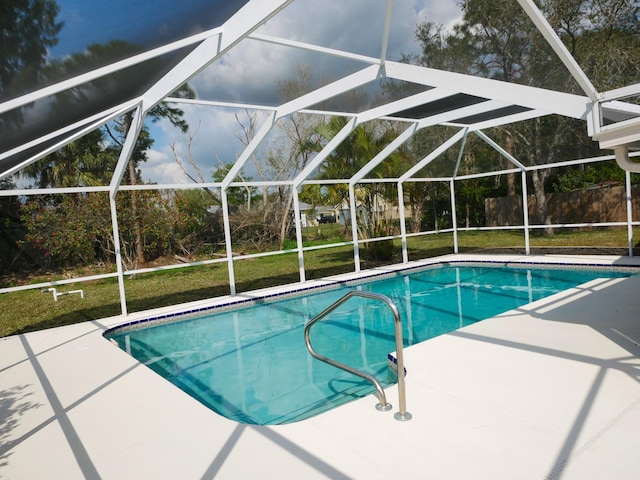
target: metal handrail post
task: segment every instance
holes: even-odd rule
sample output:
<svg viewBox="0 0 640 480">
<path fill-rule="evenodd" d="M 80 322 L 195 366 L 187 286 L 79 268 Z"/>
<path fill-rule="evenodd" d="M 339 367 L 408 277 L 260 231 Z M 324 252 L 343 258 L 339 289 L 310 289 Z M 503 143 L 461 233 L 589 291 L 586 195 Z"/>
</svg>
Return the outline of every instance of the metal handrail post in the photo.
<svg viewBox="0 0 640 480">
<path fill-rule="evenodd" d="M 374 385 L 379 403 L 375 406 L 379 410 L 387 410 L 391 408 L 391 404 L 386 401 L 386 397 L 380 383 L 371 375 L 348 366 L 317 353 L 313 347 L 310 340 L 310 330 L 313 325 L 351 298 L 355 296 L 381 301 L 387 304 L 393 313 L 394 319 L 394 327 L 396 350 L 399 407 L 399 411 L 394 414 L 394 418 L 403 421 L 409 420 L 413 417 L 406 410 L 406 393 L 404 373 L 405 372 L 403 354 L 402 327 L 400 315 L 396 306 L 386 295 L 364 291 L 350 291 L 319 314 L 309 321 L 305 327 L 304 333 L 305 343 L 308 351 L 314 358 L 358 376 L 367 380 Z"/>
</svg>

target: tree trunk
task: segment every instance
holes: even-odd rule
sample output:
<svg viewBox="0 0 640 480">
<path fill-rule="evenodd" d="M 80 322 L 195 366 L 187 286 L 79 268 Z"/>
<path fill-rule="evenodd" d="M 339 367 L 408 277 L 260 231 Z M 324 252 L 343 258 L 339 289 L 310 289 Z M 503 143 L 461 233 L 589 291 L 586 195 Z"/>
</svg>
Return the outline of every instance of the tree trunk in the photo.
<svg viewBox="0 0 640 480">
<path fill-rule="evenodd" d="M 466 203 L 466 213 L 465 224 L 466 228 L 469 228 L 470 226 L 470 207 L 469 203 Z"/>
<path fill-rule="evenodd" d="M 279 239 L 280 249 L 283 249 L 284 240 L 289 229 L 291 218 L 289 214 L 293 201 L 293 193 L 291 190 L 292 187 L 289 187 L 289 194 L 287 198 L 286 203 L 283 210 L 280 224 Z"/>
<path fill-rule="evenodd" d="M 138 265 L 144 265 L 145 261 L 143 240 L 142 231 L 138 217 L 137 195 L 138 191 L 132 190 L 131 193 L 131 210 L 133 222 L 136 256 Z M 137 184 L 135 172 L 135 168 L 132 158 L 129 161 L 129 168 L 130 184 L 133 185 Z"/>
<path fill-rule="evenodd" d="M 437 231 L 438 231 L 438 220 L 437 203 L 435 199 L 436 198 L 432 198 L 432 201 L 434 213 L 434 230 Z"/>
<path fill-rule="evenodd" d="M 136 257 L 138 265 L 144 265 L 146 261 L 144 254 L 144 249 L 142 231 L 138 217 L 137 191 L 133 190 L 131 192 L 131 210 L 133 222 Z M 130 159 L 129 158 L 128 167 L 130 185 L 136 185 L 137 183 L 133 153 Z M 124 127 L 124 139 L 128 136 L 131 126 L 133 118 L 133 114 L 130 112 L 125 114 Z"/>
<path fill-rule="evenodd" d="M 548 208 L 544 187 L 550 172 L 549 168 L 544 170 L 532 170 L 532 177 L 536 202 L 536 212 L 543 225 L 551 225 L 551 221 Z M 540 120 L 539 118 L 535 120 L 534 149 L 535 147 L 535 164 L 542 158 L 540 124 Z M 543 235 L 553 235 L 554 232 L 552 227 L 547 227 L 543 229 Z"/>
<path fill-rule="evenodd" d="M 508 173 L 507 176 L 507 196 L 512 197 L 516 196 L 516 189 L 515 185 L 516 173 Z M 505 151 L 513 156 L 514 150 L 513 138 L 509 132 L 507 132 L 505 142 Z"/>
<path fill-rule="evenodd" d="M 532 172 L 532 177 L 536 202 L 536 213 L 543 225 L 551 225 L 551 220 L 549 214 L 548 206 L 544 189 L 544 182 L 546 175 L 541 175 L 537 169 Z M 553 235 L 553 228 L 549 227 L 545 227 L 543 230 L 543 235 Z"/>
<path fill-rule="evenodd" d="M 411 233 L 416 233 L 420 232 L 421 224 L 421 220 L 423 209 L 422 202 L 412 202 L 411 207 Z"/>
</svg>

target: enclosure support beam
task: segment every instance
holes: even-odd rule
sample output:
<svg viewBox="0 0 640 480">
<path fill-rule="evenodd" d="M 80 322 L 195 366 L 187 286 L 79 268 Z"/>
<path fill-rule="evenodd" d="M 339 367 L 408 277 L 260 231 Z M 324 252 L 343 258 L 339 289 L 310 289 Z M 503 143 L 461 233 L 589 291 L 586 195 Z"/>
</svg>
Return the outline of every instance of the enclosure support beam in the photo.
<svg viewBox="0 0 640 480">
<path fill-rule="evenodd" d="M 384 66 L 387 77 L 438 88 L 442 88 L 471 95 L 478 95 L 478 92 L 484 92 L 483 97 L 501 101 L 508 104 L 514 104 L 548 113 L 554 113 L 572 118 L 587 119 L 591 106 L 591 101 L 587 97 L 552 91 L 485 78 L 476 77 L 424 67 L 391 61 L 387 61 Z"/>
<path fill-rule="evenodd" d="M 402 183 L 403 182 L 412 177 L 418 172 L 432 161 L 451 147 L 465 136 L 466 132 L 464 129 L 461 129 L 437 148 L 402 175 L 399 179 Z"/>
<path fill-rule="evenodd" d="M 633 219 L 632 204 L 631 177 L 630 171 L 625 171 L 625 190 L 626 198 L 627 220 L 628 249 L 628 253 L 629 257 L 633 257 L 633 227 L 632 223 Z"/>
<path fill-rule="evenodd" d="M 379 77 L 380 69 L 379 65 L 372 65 L 317 89 L 279 106 L 277 110 L 277 120 L 328 99 L 334 98 L 338 95 L 352 90 L 375 80 Z M 303 177 L 301 181 L 307 177 Z"/>
<path fill-rule="evenodd" d="M 388 48 L 389 39 L 391 27 L 391 22 L 393 7 L 393 0 L 387 0 L 387 8 L 385 18 L 385 24 L 382 43 L 381 54 L 380 59 L 380 63 L 383 67 L 386 60 Z"/>
<path fill-rule="evenodd" d="M 303 170 L 294 180 L 293 187 L 298 188 L 302 183 L 305 180 L 325 161 L 327 157 L 333 153 L 338 147 L 351 133 L 356 128 L 358 120 L 357 117 L 353 117 L 345 125 L 323 148 L 306 166 Z"/>
<path fill-rule="evenodd" d="M 460 147 L 457 158 L 456 163 L 452 177 L 453 178 L 455 179 L 457 177 L 460 165 L 463 155 L 467 140 L 468 136 L 469 129 L 467 128 L 465 129 L 464 130 L 464 134 Z"/>
<path fill-rule="evenodd" d="M 357 183 L 362 179 L 404 143 L 415 134 L 418 128 L 418 123 L 416 122 L 406 129 L 361 169 L 349 179 L 350 204 L 351 206 L 351 192 Z M 403 262 L 407 264 L 406 239 L 406 228 L 404 225 L 404 203 L 402 197 L 402 188 L 401 183 L 398 183 L 399 196 L 398 197 L 403 249 Z M 355 232 L 352 237 L 354 240 L 354 260 L 357 266 L 357 271 L 359 271 L 359 249 L 357 245 L 357 220 Z M 355 196 L 354 194 L 353 209 L 355 209 Z M 352 222 L 352 231 L 353 229 L 353 220 Z"/>
<path fill-rule="evenodd" d="M 111 197 L 114 197 L 122 180 L 135 146 L 139 134 L 142 129 L 144 121 L 144 116 L 142 113 L 141 105 L 139 103 L 133 115 L 132 122 L 126 137 L 111 179 L 110 186 Z"/>
<path fill-rule="evenodd" d="M 353 175 L 349 181 L 350 184 L 355 184 L 361 180 L 394 152 L 404 143 L 410 139 L 417 131 L 418 122 L 413 123 L 377 154 L 373 159 L 369 161 L 357 172 Z"/>
<path fill-rule="evenodd" d="M 473 132 L 483 140 L 501 155 L 518 168 L 524 170 L 526 167 L 519 161 L 510 153 L 508 152 L 480 130 Z"/>
<path fill-rule="evenodd" d="M 227 173 L 222 181 L 222 188 L 226 189 L 230 184 L 238 175 L 244 167 L 246 163 L 251 157 L 259 146 L 275 125 L 275 121 L 276 116 L 275 112 L 270 112 L 264 123 L 250 141 L 241 154 Z"/>
<path fill-rule="evenodd" d="M 140 104 L 133 115 L 132 123 L 126 137 L 109 186 L 109 194 L 112 222 L 112 228 L 118 276 L 119 293 L 121 306 L 121 312 L 123 316 L 127 316 L 126 289 L 125 291 L 121 246 L 117 217 L 116 197 L 125 169 L 129 162 L 131 157 L 139 134 L 142 128 L 144 120 L 144 116 Z M 132 195 L 136 193 L 132 191 Z"/>
<path fill-rule="evenodd" d="M 457 218 L 455 194 L 455 178 L 457 175 L 464 151 L 468 135 L 468 128 L 464 129 L 464 133 L 458 154 L 454 170 L 453 175 L 450 181 L 450 190 L 452 214 L 452 223 L 454 238 L 454 253 L 459 253 L 457 222 Z"/>
<path fill-rule="evenodd" d="M 401 238 L 401 244 L 403 263 L 408 263 L 407 233 L 406 230 L 405 209 L 403 187 L 403 183 L 399 181 L 397 186 L 398 194 L 398 203 L 400 224 Z"/>
<path fill-rule="evenodd" d="M 293 0 L 264 0 L 260 2 L 251 2 L 244 6 L 225 22 L 221 29 L 221 35 L 210 36 L 190 52 L 176 65 L 152 86 L 148 90 L 144 96 L 144 107 L 146 112 L 161 101 L 174 90 L 190 80 L 246 37 L 261 26 L 288 5 Z"/>
<path fill-rule="evenodd" d="M 109 110 L 59 129 L 54 132 L 40 136 L 38 139 L 23 144 L 18 147 L 0 153 L 0 160 L 11 156 L 32 148 L 35 149 L 38 145 L 66 134 L 70 135 L 57 142 L 9 169 L 0 173 L 0 179 L 18 172 L 27 166 L 52 153 L 61 148 L 68 143 L 79 138 L 96 129 L 111 120 L 121 115 L 134 108 L 139 102 L 137 99 L 120 105 Z"/>
<path fill-rule="evenodd" d="M 115 194 L 113 195 L 109 194 L 109 200 L 111 217 L 114 246 L 115 253 L 119 293 L 121 308 L 121 314 L 126 317 L 127 313 L 126 293 L 124 283 L 123 267 L 121 251 L 121 244 L 119 234 L 119 228 L 118 223 L 116 201 Z"/>
<path fill-rule="evenodd" d="M 297 250 L 298 262 L 299 268 L 300 282 L 306 282 L 306 275 L 304 263 L 303 244 L 301 217 L 298 189 L 294 187 L 290 187 L 293 189 L 292 193 L 293 199 L 295 228 L 296 232 Z"/>
<path fill-rule="evenodd" d="M 226 188 L 224 186 L 221 190 L 221 206 L 223 214 L 223 226 L 225 237 L 225 246 L 226 250 L 228 274 L 230 290 L 230 295 L 236 295 L 236 290 L 234 269 L 233 256 L 231 233 L 230 227 L 229 210 Z"/>
<path fill-rule="evenodd" d="M 458 239 L 457 222 L 456 208 L 455 191 L 455 180 L 452 178 L 449 183 L 450 187 L 451 209 L 452 209 L 451 213 L 453 233 L 454 245 L 454 253 L 457 254 L 459 253 Z"/>
<path fill-rule="evenodd" d="M 522 170 L 521 175 L 522 191 L 523 213 L 523 219 L 525 239 L 525 254 L 530 256 L 530 242 L 529 219 L 528 204 L 527 181 L 526 170 Z"/>
<path fill-rule="evenodd" d="M 559 58 L 582 89 L 589 98 L 594 101 L 598 101 L 598 93 L 592 83 L 553 29 L 545 17 L 532 0 L 518 0 L 518 2 Z"/>
<path fill-rule="evenodd" d="M 360 260 L 358 239 L 357 216 L 355 193 L 355 185 L 349 182 L 350 215 L 351 219 L 352 235 L 353 243 L 354 259 L 355 273 L 360 272 Z"/>
</svg>

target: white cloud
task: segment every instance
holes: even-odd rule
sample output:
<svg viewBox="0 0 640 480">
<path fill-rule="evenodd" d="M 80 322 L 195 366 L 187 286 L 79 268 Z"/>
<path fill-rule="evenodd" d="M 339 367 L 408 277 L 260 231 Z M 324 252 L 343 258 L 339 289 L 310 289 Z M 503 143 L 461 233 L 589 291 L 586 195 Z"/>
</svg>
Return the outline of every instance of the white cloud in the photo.
<svg viewBox="0 0 640 480">
<path fill-rule="evenodd" d="M 148 160 L 141 166 L 142 175 L 144 180 L 160 184 L 180 184 L 189 183 L 188 179 L 175 161 L 164 152 L 152 149 L 147 152 Z"/>
<path fill-rule="evenodd" d="M 418 13 L 418 17 L 419 21 L 432 21 L 441 24 L 450 29 L 455 24 L 460 22 L 462 18 L 462 11 L 458 1 L 445 1 L 432 0 L 423 3 L 423 7 Z"/>
<path fill-rule="evenodd" d="M 181 105 L 190 128 L 189 134 L 184 134 L 166 120 L 162 120 L 150 128 L 155 141 L 154 148 L 143 168 L 143 178 L 160 183 L 190 183 L 173 156 L 178 155 L 189 172 L 195 179 L 199 176 L 191 161 L 197 165 L 205 181 L 213 181 L 212 172 L 225 163 L 233 163 L 243 151 L 244 147 L 237 136 L 240 130 L 236 116 L 242 121 L 246 121 L 246 113 L 242 111 L 203 106 Z M 262 124 L 265 117 L 264 113 L 258 113 L 258 129 Z M 171 182 L 165 181 L 172 178 Z"/>
<path fill-rule="evenodd" d="M 250 103 L 265 102 L 272 105 L 279 103 L 277 88 L 278 82 L 294 75 L 296 65 L 310 65 L 317 76 L 325 81 L 350 73 L 364 65 L 357 62 L 340 60 L 333 56 L 304 52 L 298 49 L 259 42 L 248 38 L 190 82 L 201 98 Z M 297 0 L 257 31 L 274 36 L 336 49 L 377 58 L 381 52 L 387 4 L 385 0 L 323 0 Z M 427 20 L 449 26 L 460 19 L 461 13 L 457 0 L 395 0 L 393 7 L 387 55 L 387 59 L 398 60 L 404 54 L 419 54 L 420 48 L 415 37 L 416 26 L 419 22 Z"/>
<path fill-rule="evenodd" d="M 294 75 L 296 65 L 311 65 L 319 81 L 327 82 L 362 67 L 363 64 L 318 54 L 310 54 L 301 50 L 246 39 L 222 58 L 191 80 L 190 84 L 200 99 L 276 105 L 282 102 L 278 95 L 278 82 Z M 262 33 L 376 57 L 380 55 L 387 2 L 383 0 L 297 0 L 258 30 Z M 205 178 L 210 181 L 212 171 L 222 163 L 233 163 L 244 148 L 237 136 L 240 130 L 234 113 L 244 117 L 244 112 L 218 108 L 182 106 L 192 132 L 197 132 L 191 145 L 191 157 L 198 163 Z M 428 20 L 448 25 L 460 18 L 460 10 L 456 0 L 394 0 L 387 59 L 399 59 L 401 55 L 420 51 L 415 38 L 416 25 L 421 21 Z M 153 126 L 157 159 L 173 165 L 163 167 L 153 163 L 154 174 L 160 178 L 177 178 L 178 167 L 168 146 L 174 143 L 181 155 L 187 155 L 188 137 L 165 121 Z"/>
</svg>

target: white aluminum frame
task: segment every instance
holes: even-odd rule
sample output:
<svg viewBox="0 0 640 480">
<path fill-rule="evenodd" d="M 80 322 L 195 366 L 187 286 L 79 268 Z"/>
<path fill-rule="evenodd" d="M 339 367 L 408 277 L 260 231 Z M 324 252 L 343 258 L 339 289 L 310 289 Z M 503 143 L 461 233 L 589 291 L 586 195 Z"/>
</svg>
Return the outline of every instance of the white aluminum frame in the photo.
<svg viewBox="0 0 640 480">
<path fill-rule="evenodd" d="M 297 252 L 300 282 L 306 282 L 303 252 L 352 245 L 355 270 L 360 271 L 359 246 L 366 241 L 401 240 L 403 262 L 408 262 L 407 239 L 421 235 L 453 233 L 453 251 L 458 252 L 458 231 L 498 229 L 522 229 L 525 234 L 525 251 L 530 254 L 529 231 L 549 225 L 530 225 L 527 204 L 527 173 L 539 169 L 581 164 L 612 159 L 612 156 L 575 160 L 545 165 L 525 166 L 484 133 L 484 129 L 551 114 L 586 120 L 589 133 L 598 139 L 623 134 L 629 139 L 640 135 L 640 117 L 606 127 L 602 125 L 601 111 L 605 101 L 608 107 L 617 108 L 615 101 L 640 93 L 640 84 L 602 93 L 597 92 L 586 75 L 564 46 L 532 0 L 517 0 L 521 6 L 582 88 L 586 96 L 573 95 L 395 62 L 386 59 L 394 0 L 387 0 L 379 57 L 372 57 L 263 34 L 255 31 L 294 0 L 251 0 L 223 25 L 98 69 L 0 104 L 0 114 L 190 45 L 196 46 L 188 55 L 140 97 L 98 113 L 73 125 L 63 126 L 55 132 L 0 154 L 0 161 L 59 136 L 69 135 L 55 145 L 0 173 L 0 178 L 12 174 L 125 112 L 135 109 L 134 122 L 122 150 L 110 185 L 86 188 L 0 191 L 0 196 L 52 193 L 108 192 L 116 250 L 116 273 L 39 284 L 34 286 L 0 289 L 1 293 L 114 277 L 118 278 L 122 315 L 128 315 L 124 279 L 127 275 L 199 265 L 227 263 L 231 295 L 236 294 L 234 260 Z M 147 112 L 161 101 L 228 108 L 262 110 L 268 113 L 260 129 L 221 182 L 156 185 L 121 185 L 121 180 Z M 226 258 L 125 271 L 121 256 L 115 200 L 118 191 L 150 190 L 204 188 L 220 188 L 225 236 Z M 166 97 L 245 39 L 314 52 L 363 63 L 362 69 L 277 107 Z M 288 250 L 234 257 L 231 239 L 227 189 L 238 186 L 270 186 L 287 185 L 292 188 L 297 248 Z M 248 160 L 269 134 L 279 119 L 298 112 L 321 115 L 339 115 L 348 118 L 345 126 L 292 180 L 267 182 L 239 182 L 235 179 Z M 455 216 L 455 183 L 461 180 L 515 172 L 521 173 L 523 204 L 523 225 L 517 226 L 458 228 Z M 309 184 L 327 185 L 345 182 L 348 186 L 353 241 L 303 248 L 300 214 L 299 187 Z M 378 119 L 407 123 L 406 129 L 365 166 L 348 179 L 310 180 L 310 176 L 357 126 Z M 401 235 L 358 240 L 355 193 L 358 183 L 392 182 L 397 185 Z M 453 228 L 436 231 L 407 234 L 404 215 L 404 183 L 416 181 L 440 181 L 449 183 Z M 425 85 L 429 90 L 358 113 L 331 112 L 309 109 L 314 105 L 383 77 Z M 441 145 L 397 179 L 370 179 L 365 176 L 418 131 L 434 125 L 448 125 L 460 129 Z M 514 165 L 513 169 L 466 175 L 457 175 L 467 135 L 472 131 Z M 444 99 L 460 93 L 484 97 L 487 101 L 420 119 L 398 118 L 397 114 L 412 107 Z M 420 178 L 414 176 L 424 167 L 461 140 L 453 175 L 444 177 Z M 469 125 L 455 124 L 459 119 L 493 111 L 510 105 L 519 105 L 530 110 Z M 633 227 L 640 222 L 632 222 L 630 174 L 626 173 L 627 221 L 594 224 L 604 226 L 628 226 L 629 255 L 632 255 Z M 576 227 L 590 224 L 567 224 L 550 227 Z"/>
</svg>

